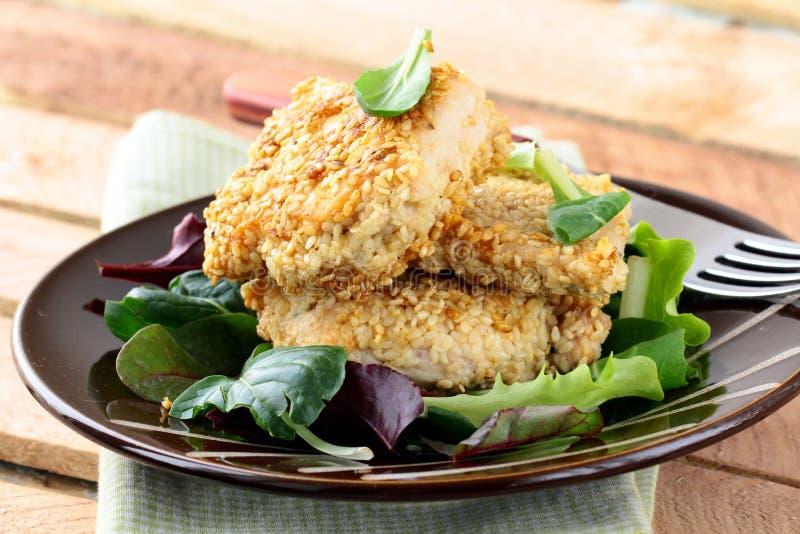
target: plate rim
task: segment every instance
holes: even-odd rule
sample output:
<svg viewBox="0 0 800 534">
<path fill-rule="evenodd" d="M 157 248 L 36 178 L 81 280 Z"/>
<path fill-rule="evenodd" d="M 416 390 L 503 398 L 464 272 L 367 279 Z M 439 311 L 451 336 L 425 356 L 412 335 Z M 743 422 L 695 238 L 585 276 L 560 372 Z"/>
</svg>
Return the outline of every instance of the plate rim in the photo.
<svg viewBox="0 0 800 534">
<path fill-rule="evenodd" d="M 169 450 L 160 449 L 141 442 L 110 422 L 102 424 L 83 414 L 54 392 L 32 366 L 23 347 L 22 332 L 33 299 L 51 277 L 56 275 L 64 265 L 83 255 L 85 250 L 114 239 L 129 228 L 175 212 L 195 211 L 199 204 L 207 203 L 213 196 L 205 195 L 149 214 L 99 236 L 70 254 L 45 273 L 20 303 L 14 316 L 11 335 L 12 354 L 17 372 L 36 401 L 61 422 L 100 446 L 161 470 L 278 494 L 326 499 L 377 502 L 403 502 L 475 498 L 523 492 L 613 476 L 666 462 L 722 440 L 753 425 L 786 404 L 800 393 L 800 369 L 774 389 L 716 420 L 699 424 L 686 432 L 669 435 L 656 441 L 588 460 L 574 462 L 528 472 L 482 473 L 477 476 L 448 477 L 444 479 L 406 479 L 381 481 L 349 480 L 313 481 L 297 474 L 278 472 L 256 472 L 247 469 L 201 462 Z M 654 198 L 664 196 L 681 199 L 694 212 L 699 206 L 710 210 L 713 218 L 768 235 L 785 237 L 782 233 L 760 220 L 733 208 L 691 193 L 656 184 L 614 176 L 613 180 L 624 187 Z"/>
</svg>

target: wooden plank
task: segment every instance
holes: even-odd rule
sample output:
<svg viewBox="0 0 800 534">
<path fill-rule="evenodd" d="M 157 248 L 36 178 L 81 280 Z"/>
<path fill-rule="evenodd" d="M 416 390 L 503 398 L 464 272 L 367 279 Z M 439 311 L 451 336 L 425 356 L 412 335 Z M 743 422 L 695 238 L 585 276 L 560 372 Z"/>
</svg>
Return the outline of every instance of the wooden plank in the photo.
<svg viewBox="0 0 800 534">
<path fill-rule="evenodd" d="M 251 3 L 231 3 L 224 0 L 204 0 L 202 9 L 187 9 L 181 2 L 103 2 L 99 0 L 59 0 L 59 4 L 86 8 L 121 17 L 141 19 L 248 42 L 261 47 L 358 65 L 383 66 L 403 48 L 414 25 L 423 24 L 434 29 L 437 59 L 449 58 L 493 92 L 536 103 L 674 133 L 694 141 L 729 144 L 795 157 L 800 156 L 800 100 L 794 98 L 800 86 L 800 71 L 795 60 L 800 54 L 800 36 L 717 23 L 700 18 L 675 16 L 656 11 L 628 9 L 623 4 L 593 0 L 521 2 L 497 0 L 488 11 L 484 4 L 447 1 L 408 0 L 400 11 L 394 5 L 361 0 L 314 4 L 313 13 L 303 2 L 282 2 L 258 9 Z"/>
<path fill-rule="evenodd" d="M 328 73 L 346 79 L 355 75 L 356 70 L 287 57 L 260 54 L 236 44 L 215 42 L 193 36 L 43 7 L 0 3 L 0 29 L 7 23 L 9 32 L 0 31 L 0 49 L 8 60 L 0 63 L 0 80 L 14 80 L 16 91 L 45 101 L 48 106 L 75 111 L 82 105 L 90 116 L 124 116 L 128 120 L 141 111 L 157 105 L 180 109 L 253 138 L 256 128 L 231 121 L 218 95 L 223 79 L 235 69 L 253 67 L 265 73 L 262 83 L 271 94 L 285 94 L 298 79 L 315 72 Z M 796 238 L 800 237 L 793 213 L 800 204 L 800 188 L 795 187 L 800 174 L 800 164 L 791 165 L 730 150 L 697 146 L 687 142 L 647 134 L 616 125 L 507 102 L 500 103 L 516 123 L 531 122 L 541 124 L 549 137 L 573 138 L 581 145 L 590 168 L 662 183 L 709 196 L 764 219 Z M 75 84 L 87 72 L 98 72 L 98 80 L 92 84 Z M 58 51 L 63 61 L 48 63 L 45 59 Z M 208 64 L 196 74 L 198 56 Z M 124 92 L 117 91 L 120 79 L 126 80 Z M 163 54 L 163 50 L 180 50 L 182 54 Z M 90 23 L 93 32 L 84 31 Z M 36 19 L 37 25 L 25 23 Z"/>
<path fill-rule="evenodd" d="M 667 3 L 680 4 L 693 8 L 726 15 L 742 21 L 753 22 L 759 22 L 784 26 L 800 27 L 800 4 L 794 0 L 666 0 Z"/>
<path fill-rule="evenodd" d="M 99 230 L 80 225 L 47 219 L 13 210 L 0 208 L 0 228 L 9 229 L 0 234 L 0 298 L 20 301 L 24 297 L 38 280 L 42 276 L 61 259 L 98 235 Z"/>
<path fill-rule="evenodd" d="M 123 134 L 123 129 L 114 125 L 18 107 L 0 105 L 0 160 L 0 202 L 15 204 L 76 215 L 83 220 L 99 220 L 103 197 L 104 183 L 114 145 Z"/>
<path fill-rule="evenodd" d="M 0 88 L 0 101 L 24 104 L 128 125 L 138 114 L 153 108 L 165 108 L 197 116 L 253 138 L 257 129 L 234 120 L 228 114 L 221 96 L 222 81 L 236 69 L 254 69 L 280 73 L 277 87 L 286 92 L 297 82 L 313 74 L 327 74 L 347 79 L 355 71 L 313 61 L 295 62 L 290 56 L 266 55 L 236 43 L 221 43 L 199 37 L 134 23 L 122 22 L 44 6 L 4 2 L 0 6 Z"/>
<path fill-rule="evenodd" d="M 777 412 L 750 428 L 727 439 L 690 455 L 691 459 L 714 465 L 724 466 L 732 470 L 745 472 L 771 480 L 780 482 L 800 488 L 800 464 L 796 461 L 800 456 L 800 436 L 797 431 L 800 421 L 800 396 Z"/>
<path fill-rule="evenodd" d="M 79 482 L 57 477 L 29 473 L 0 465 L 0 495 L 4 495 L 0 502 L 0 531 L 7 532 L 43 533 L 48 532 L 94 532 L 97 507 L 93 488 Z"/>
<path fill-rule="evenodd" d="M 797 510 L 797 504 L 800 500 L 800 489 L 784 485 L 690 465 L 679 461 L 672 461 L 661 466 L 657 485 L 654 516 L 654 529 L 656 533 L 690 532 L 707 533 L 759 532 L 784 533 L 800 531 L 800 516 Z"/>
<path fill-rule="evenodd" d="M 23 384 L 14 367 L 10 349 L 10 338 L 11 320 L 0 317 L 0 388 L 4 393 L 4 409 L 0 411 L 0 461 L 31 467 L 86 480 L 97 481 L 98 455 L 99 447 L 71 430 L 44 410 L 33 398 Z"/>
</svg>

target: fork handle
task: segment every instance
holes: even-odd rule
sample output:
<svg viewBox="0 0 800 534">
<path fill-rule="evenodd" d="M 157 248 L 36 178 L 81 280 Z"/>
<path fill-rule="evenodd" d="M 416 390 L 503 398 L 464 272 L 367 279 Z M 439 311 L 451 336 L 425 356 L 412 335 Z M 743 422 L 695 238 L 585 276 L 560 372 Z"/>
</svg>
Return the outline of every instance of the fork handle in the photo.
<svg viewBox="0 0 800 534">
<path fill-rule="evenodd" d="M 249 70 L 234 73 L 224 81 L 222 89 L 222 96 L 227 105 L 229 113 L 238 120 L 248 123 L 261 125 L 265 118 L 269 117 L 273 110 L 288 105 L 291 100 L 289 96 L 292 87 L 275 86 L 277 81 L 270 77 L 268 72 L 261 70 Z"/>
</svg>

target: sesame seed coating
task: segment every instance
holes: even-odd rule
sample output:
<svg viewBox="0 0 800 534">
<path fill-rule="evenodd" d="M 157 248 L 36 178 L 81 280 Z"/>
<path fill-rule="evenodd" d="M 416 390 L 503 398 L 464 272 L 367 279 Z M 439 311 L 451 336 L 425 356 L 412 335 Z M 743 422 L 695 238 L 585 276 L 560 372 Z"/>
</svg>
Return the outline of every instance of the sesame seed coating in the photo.
<svg viewBox="0 0 800 534">
<path fill-rule="evenodd" d="M 560 243 L 553 235 L 547 224 L 547 209 L 553 202 L 553 192 L 548 184 L 504 174 L 496 174 L 488 177 L 485 182 L 474 187 L 461 217 L 447 228 L 436 244 L 436 252 L 416 263 L 420 268 L 435 273 L 447 269 L 475 284 L 496 284 L 525 294 L 586 295 L 600 302 L 607 302 L 610 294 L 624 289 L 627 271 L 623 258 L 625 242 L 629 233 L 630 206 L 596 233 L 571 246 Z M 616 190 L 608 175 L 570 175 L 580 186 L 594 195 Z"/>
<path fill-rule="evenodd" d="M 279 285 L 295 292 L 314 287 L 334 288 L 340 298 L 349 298 L 388 285 L 407 268 L 409 261 L 434 253 L 433 240 L 460 215 L 471 187 L 504 163 L 512 148 L 506 118 L 495 111 L 484 92 L 448 63 L 432 68 L 431 84 L 419 104 L 406 113 L 393 119 L 367 116 L 357 104 L 351 84 L 315 77 L 300 83 L 292 92 L 292 103 L 266 119 L 263 130 L 249 152 L 247 164 L 230 178 L 204 212 L 207 223 L 204 271 L 214 280 L 224 277 L 240 281 L 269 272 Z"/>
<path fill-rule="evenodd" d="M 278 345 L 333 344 L 343 346 L 352 361 L 387 365 L 409 376 L 420 386 L 433 391 L 456 392 L 490 387 L 498 373 L 508 383 L 533 379 L 545 366 L 550 372 L 565 372 L 582 363 L 590 363 L 598 357 L 611 321 L 590 299 L 568 296 L 537 297 L 499 291 L 494 287 L 468 286 L 456 278 L 432 278 L 417 271 L 405 273 L 390 286 L 361 298 L 342 301 L 329 291 L 287 294 L 269 278 L 251 281 L 242 287 L 246 305 L 258 312 L 258 333 Z"/>
</svg>

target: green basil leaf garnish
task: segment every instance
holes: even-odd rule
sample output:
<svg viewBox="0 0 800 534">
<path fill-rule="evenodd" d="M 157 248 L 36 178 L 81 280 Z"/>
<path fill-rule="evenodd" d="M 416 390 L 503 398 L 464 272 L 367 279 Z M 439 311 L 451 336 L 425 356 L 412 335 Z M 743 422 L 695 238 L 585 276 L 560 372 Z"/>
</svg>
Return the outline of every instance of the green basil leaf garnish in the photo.
<svg viewBox="0 0 800 534">
<path fill-rule="evenodd" d="M 522 170 L 533 174 L 542 181 L 546 181 L 552 187 L 555 202 L 548 210 L 548 226 L 559 241 L 567 245 L 572 245 L 596 232 L 622 211 L 630 201 L 630 195 L 624 191 L 611 192 L 595 196 L 587 192 L 570 179 L 568 174 L 549 149 L 539 149 L 533 142 L 517 143 L 504 168 L 510 170 Z"/>
<path fill-rule="evenodd" d="M 380 117 L 394 117 L 404 113 L 416 105 L 424 95 L 430 82 L 431 72 L 429 45 L 432 34 L 430 30 L 417 28 L 405 53 L 392 64 L 385 68 L 367 71 L 361 74 L 354 84 L 356 98 L 361 108 L 369 115 Z"/>
</svg>

